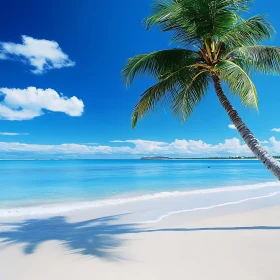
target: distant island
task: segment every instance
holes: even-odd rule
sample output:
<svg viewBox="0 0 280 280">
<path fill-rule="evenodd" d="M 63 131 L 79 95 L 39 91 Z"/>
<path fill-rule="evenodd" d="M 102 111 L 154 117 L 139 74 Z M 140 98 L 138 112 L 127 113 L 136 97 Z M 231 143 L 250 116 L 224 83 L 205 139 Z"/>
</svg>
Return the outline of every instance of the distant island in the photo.
<svg viewBox="0 0 280 280">
<path fill-rule="evenodd" d="M 144 160 L 208 160 L 206 159 L 211 160 L 233 160 L 252 159 L 252 160 L 257 158 L 255 157 L 242 156 L 226 157 L 210 157 L 192 158 L 175 158 L 160 156 L 149 156 L 145 157 L 142 157 L 139 159 Z M 274 156 L 275 159 L 280 159 L 280 156 Z"/>
<path fill-rule="evenodd" d="M 141 160 L 170 160 L 174 158 L 172 158 L 160 156 L 149 156 L 147 157 L 141 157 Z"/>
</svg>

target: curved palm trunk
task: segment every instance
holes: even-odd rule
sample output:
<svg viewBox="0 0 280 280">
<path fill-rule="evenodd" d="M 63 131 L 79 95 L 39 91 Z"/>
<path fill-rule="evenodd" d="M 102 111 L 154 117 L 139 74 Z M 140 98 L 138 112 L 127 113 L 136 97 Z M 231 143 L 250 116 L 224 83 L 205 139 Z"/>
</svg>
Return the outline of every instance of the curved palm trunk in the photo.
<svg viewBox="0 0 280 280">
<path fill-rule="evenodd" d="M 214 75 L 212 78 L 214 83 L 215 90 L 221 104 L 224 108 L 228 114 L 232 122 L 235 126 L 243 139 L 253 153 L 280 181 L 280 165 L 278 161 L 268 154 L 268 152 L 263 148 L 261 146 L 258 140 L 254 137 L 253 133 L 249 130 L 240 117 L 237 112 L 230 103 L 222 89 L 221 84 L 219 77 Z"/>
</svg>

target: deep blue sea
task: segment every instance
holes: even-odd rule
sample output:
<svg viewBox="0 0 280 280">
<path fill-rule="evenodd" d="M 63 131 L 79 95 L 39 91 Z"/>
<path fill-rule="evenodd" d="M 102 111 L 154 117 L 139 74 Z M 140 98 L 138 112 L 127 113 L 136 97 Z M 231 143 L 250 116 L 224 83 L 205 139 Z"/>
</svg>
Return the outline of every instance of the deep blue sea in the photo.
<svg viewBox="0 0 280 280">
<path fill-rule="evenodd" d="M 226 190 L 233 187 L 243 187 L 249 185 L 264 186 L 269 182 L 278 182 L 259 161 L 253 160 L 160 160 L 147 161 L 143 160 L 48 160 L 21 161 L 14 161 L 0 161 L 0 208 L 2 212 L 7 209 L 35 207 L 39 206 L 78 203 L 108 200 L 112 201 L 116 200 L 142 197 L 146 195 L 155 196 L 165 196 L 200 190 Z"/>
</svg>

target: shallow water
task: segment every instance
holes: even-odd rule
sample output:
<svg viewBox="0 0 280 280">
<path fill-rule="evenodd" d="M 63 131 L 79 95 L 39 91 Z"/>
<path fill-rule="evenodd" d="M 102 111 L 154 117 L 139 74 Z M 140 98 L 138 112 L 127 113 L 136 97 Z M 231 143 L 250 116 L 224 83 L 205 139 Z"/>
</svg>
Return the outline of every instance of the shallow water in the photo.
<svg viewBox="0 0 280 280">
<path fill-rule="evenodd" d="M 57 213 L 71 210 L 129 203 L 136 203 L 153 200 L 154 211 L 152 219 L 157 218 L 171 212 L 178 212 L 193 209 L 212 207 L 216 205 L 231 203 L 257 197 L 270 197 L 271 193 L 278 192 L 280 187 L 276 180 L 260 162 L 255 160 L 189 160 L 155 161 L 127 160 L 74 160 L 62 161 L 0 161 L 0 215 L 16 215 L 36 213 Z"/>
</svg>

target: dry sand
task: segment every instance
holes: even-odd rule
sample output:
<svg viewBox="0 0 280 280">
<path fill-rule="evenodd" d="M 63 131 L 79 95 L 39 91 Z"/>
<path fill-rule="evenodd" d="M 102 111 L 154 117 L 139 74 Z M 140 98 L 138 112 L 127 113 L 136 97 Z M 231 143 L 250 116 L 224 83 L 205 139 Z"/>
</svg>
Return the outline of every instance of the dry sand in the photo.
<svg viewBox="0 0 280 280">
<path fill-rule="evenodd" d="M 88 228 L 81 224 L 77 224 L 78 220 L 83 221 L 82 216 L 73 220 L 56 219 L 55 223 L 22 225 L 22 230 L 8 233 L 2 231 L 0 237 L 9 237 L 15 244 L 0 245 L 0 280 L 39 280 L 62 279 L 72 280 L 76 279 L 91 280 L 119 279 L 124 280 L 160 280 L 179 279 L 202 280 L 234 280 L 238 279 L 251 280 L 280 280 L 280 206 L 231 215 L 226 215 L 195 222 L 186 222 L 185 214 L 174 215 L 154 224 L 130 225 L 120 225 L 121 221 L 108 220 L 95 222 L 94 227 Z M 34 247 L 34 237 L 40 246 Z M 52 227 L 61 225 L 61 231 Z M 41 226 L 41 231 L 36 230 Z"/>
</svg>

